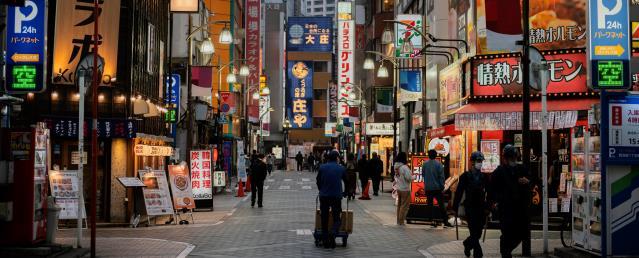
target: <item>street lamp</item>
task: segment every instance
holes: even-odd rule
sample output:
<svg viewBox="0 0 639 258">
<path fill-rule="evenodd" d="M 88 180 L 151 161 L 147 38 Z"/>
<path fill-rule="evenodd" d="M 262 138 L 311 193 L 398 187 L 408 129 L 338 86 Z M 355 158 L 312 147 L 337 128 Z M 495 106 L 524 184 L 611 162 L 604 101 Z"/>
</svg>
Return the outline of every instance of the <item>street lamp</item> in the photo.
<svg viewBox="0 0 639 258">
<path fill-rule="evenodd" d="M 397 88 L 398 84 L 397 82 L 399 77 L 398 74 L 398 68 L 397 58 L 390 56 L 384 54 L 379 52 L 373 51 L 366 51 L 366 53 L 373 54 L 381 57 L 382 58 L 381 62 L 388 61 L 392 63 L 394 71 L 393 84 L 393 155 L 397 154 L 397 150 L 395 150 L 397 141 L 397 122 L 398 118 L 397 109 L 397 93 L 398 89 Z M 385 66 L 381 65 L 379 69 L 378 68 L 377 76 L 381 78 L 389 78 L 388 70 Z"/>
<path fill-rule="evenodd" d="M 392 44 L 393 42 L 393 34 L 389 27 L 386 27 L 382 35 L 382 44 L 386 45 L 387 44 Z"/>
<path fill-rule="evenodd" d="M 260 96 L 259 92 L 257 91 L 255 91 L 252 95 L 253 100 L 259 100 Z"/>
<path fill-rule="evenodd" d="M 285 118 L 284 122 L 283 120 L 282 128 L 284 132 L 285 139 L 284 148 L 284 155 L 282 159 L 283 160 L 282 162 L 285 170 L 287 170 L 288 152 L 288 133 L 292 126 L 289 119 L 287 118 Z"/>
<path fill-rule="evenodd" d="M 220 33 L 219 39 L 219 43 L 222 44 L 228 45 L 232 43 L 233 42 L 233 38 L 231 33 L 229 29 L 225 26 Z"/>
<path fill-rule="evenodd" d="M 389 73 L 387 68 L 382 63 L 379 68 L 377 72 L 377 77 L 382 78 L 387 78 L 389 77 Z"/>
<path fill-rule="evenodd" d="M 249 76 L 250 72 L 250 71 L 249 67 L 245 64 L 240 67 L 239 74 L 241 77 L 245 77 Z"/>
<path fill-rule="evenodd" d="M 363 69 L 368 70 L 373 70 L 375 67 L 375 63 L 373 59 L 369 57 L 367 57 L 364 62 L 363 67 Z"/>
<path fill-rule="evenodd" d="M 233 84 L 237 82 L 237 80 L 236 75 L 232 72 L 231 72 L 227 74 L 226 80 L 228 84 Z"/>
<path fill-rule="evenodd" d="M 262 91 L 260 95 L 264 96 L 269 95 L 270 95 L 270 88 L 268 87 L 264 87 L 266 88 L 262 89 Z"/>
<path fill-rule="evenodd" d="M 208 37 L 201 43 L 200 48 L 200 52 L 204 54 L 213 54 L 215 51 L 214 45 L 212 43 L 210 38 Z"/>
</svg>

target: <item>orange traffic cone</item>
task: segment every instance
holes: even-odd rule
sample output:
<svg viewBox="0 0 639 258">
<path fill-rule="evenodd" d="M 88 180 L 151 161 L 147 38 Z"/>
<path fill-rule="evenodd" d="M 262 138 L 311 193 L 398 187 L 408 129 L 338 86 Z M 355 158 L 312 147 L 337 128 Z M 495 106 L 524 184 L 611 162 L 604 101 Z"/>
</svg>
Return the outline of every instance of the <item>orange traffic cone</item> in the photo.
<svg viewBox="0 0 639 258">
<path fill-rule="evenodd" d="M 245 185 L 245 190 L 243 191 L 247 192 L 251 192 L 251 177 L 250 174 L 247 178 L 247 181 Z"/>
<path fill-rule="evenodd" d="M 371 183 L 370 181 L 367 181 L 367 183 L 365 187 L 362 192 L 362 196 L 357 199 L 364 200 L 369 200 L 371 199 L 369 195 L 369 190 Z"/>
<path fill-rule="evenodd" d="M 236 197 L 243 197 L 245 196 L 244 192 L 244 188 L 242 183 L 242 179 L 240 177 L 238 183 L 238 188 Z"/>
</svg>

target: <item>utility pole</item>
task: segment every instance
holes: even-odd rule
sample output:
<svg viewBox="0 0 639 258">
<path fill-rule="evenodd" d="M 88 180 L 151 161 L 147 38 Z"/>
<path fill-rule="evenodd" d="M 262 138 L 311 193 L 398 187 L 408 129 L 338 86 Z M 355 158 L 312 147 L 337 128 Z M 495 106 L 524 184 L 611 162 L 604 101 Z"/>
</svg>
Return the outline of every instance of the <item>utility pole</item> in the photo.
<svg viewBox="0 0 639 258">
<path fill-rule="evenodd" d="M 95 22 L 94 23 L 94 40 L 93 48 L 94 56 L 93 60 L 92 87 L 92 99 L 93 97 L 92 108 L 93 125 L 92 132 L 92 152 L 91 156 L 92 162 L 92 177 L 91 202 L 91 257 L 96 257 L 96 223 L 97 177 L 97 168 L 98 144 L 97 137 L 98 115 L 98 83 L 100 79 L 100 75 L 98 72 L 98 53 L 99 31 L 98 33 L 99 7 L 98 0 L 94 0 L 94 8 L 93 13 Z M 80 124 L 79 127 L 82 128 L 83 124 Z"/>
<path fill-rule="evenodd" d="M 530 143 L 531 139 L 530 134 L 530 66 L 529 39 L 530 35 L 529 28 L 529 12 L 530 0 L 522 0 L 522 7 L 523 30 L 522 51 L 522 56 L 521 60 L 522 66 L 522 79 L 523 77 L 522 93 L 522 157 L 524 168 L 530 171 L 531 170 L 530 161 Z M 525 256 L 530 256 L 531 251 L 530 234 L 530 226 L 529 224 L 522 242 L 522 254 Z"/>
</svg>

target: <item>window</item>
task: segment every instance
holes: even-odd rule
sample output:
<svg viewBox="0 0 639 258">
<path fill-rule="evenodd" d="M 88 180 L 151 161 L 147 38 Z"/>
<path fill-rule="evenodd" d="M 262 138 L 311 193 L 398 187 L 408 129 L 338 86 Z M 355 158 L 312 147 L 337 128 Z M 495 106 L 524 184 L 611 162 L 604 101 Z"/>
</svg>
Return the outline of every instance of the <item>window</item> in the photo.
<svg viewBox="0 0 639 258">
<path fill-rule="evenodd" d="M 328 72 L 328 62 L 326 61 L 317 61 L 316 63 L 315 61 L 313 66 L 314 72 Z"/>
<path fill-rule="evenodd" d="M 317 90 L 313 90 L 313 99 L 316 100 L 327 100 L 327 95 L 328 93 L 326 89 L 321 89 Z"/>
<path fill-rule="evenodd" d="M 334 11 L 334 7 L 327 7 L 326 10 L 328 12 L 333 12 Z"/>
<path fill-rule="evenodd" d="M 381 11 L 384 12 L 393 12 L 394 6 L 394 0 L 379 0 L 382 2 L 381 5 Z"/>
<path fill-rule="evenodd" d="M 313 128 L 323 128 L 325 127 L 326 119 L 325 117 L 314 117 L 313 120 Z"/>
<path fill-rule="evenodd" d="M 314 12 L 322 12 L 323 10 L 323 8 L 321 7 L 316 7 L 315 9 L 314 7 Z"/>
</svg>

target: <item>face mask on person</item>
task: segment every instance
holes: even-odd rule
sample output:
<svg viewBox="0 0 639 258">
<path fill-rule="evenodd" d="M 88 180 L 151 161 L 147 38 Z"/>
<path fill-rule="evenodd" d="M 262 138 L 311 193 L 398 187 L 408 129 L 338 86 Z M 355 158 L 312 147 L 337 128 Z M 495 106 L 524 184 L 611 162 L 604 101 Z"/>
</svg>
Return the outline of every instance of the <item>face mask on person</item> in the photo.
<svg viewBox="0 0 639 258">
<path fill-rule="evenodd" d="M 475 168 L 476 169 L 481 171 L 482 166 L 482 162 L 480 161 L 476 161 L 474 166 Z"/>
</svg>

